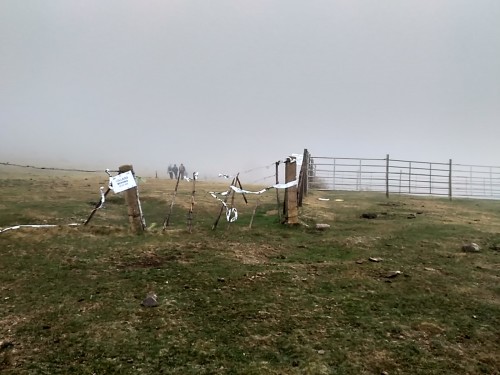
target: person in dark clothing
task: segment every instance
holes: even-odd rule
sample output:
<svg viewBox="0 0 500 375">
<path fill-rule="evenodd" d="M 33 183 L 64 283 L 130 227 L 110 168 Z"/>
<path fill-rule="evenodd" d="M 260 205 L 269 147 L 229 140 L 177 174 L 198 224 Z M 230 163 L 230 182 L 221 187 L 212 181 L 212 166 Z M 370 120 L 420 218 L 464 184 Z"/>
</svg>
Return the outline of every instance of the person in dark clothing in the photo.
<svg viewBox="0 0 500 375">
<path fill-rule="evenodd" d="M 176 164 L 175 163 L 172 169 L 172 170 L 174 174 L 176 180 L 178 176 L 178 172 L 179 170 Z"/>
<path fill-rule="evenodd" d="M 184 176 L 185 178 L 187 171 L 186 173 L 186 169 L 185 166 L 181 163 L 179 167 L 179 169 L 180 179 L 184 179 Z"/>
<path fill-rule="evenodd" d="M 170 164 L 168 167 L 168 172 L 170 179 L 173 179 L 174 178 L 174 174 L 172 165 Z"/>
</svg>

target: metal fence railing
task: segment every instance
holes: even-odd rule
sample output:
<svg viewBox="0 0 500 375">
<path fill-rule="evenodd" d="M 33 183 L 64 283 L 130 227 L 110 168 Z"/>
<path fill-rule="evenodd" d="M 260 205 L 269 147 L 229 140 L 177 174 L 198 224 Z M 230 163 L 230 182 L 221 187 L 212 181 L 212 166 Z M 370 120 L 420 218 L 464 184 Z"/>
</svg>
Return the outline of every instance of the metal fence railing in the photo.
<svg viewBox="0 0 500 375">
<path fill-rule="evenodd" d="M 387 154 L 386 158 L 354 158 L 316 157 L 310 156 L 308 162 L 308 185 L 310 189 L 324 190 L 378 191 L 385 192 L 387 196 L 391 194 L 431 195 L 454 197 L 466 197 L 500 199 L 500 167 L 475 165 L 453 164 L 451 159 L 447 162 L 428 162 L 392 159 Z"/>
</svg>

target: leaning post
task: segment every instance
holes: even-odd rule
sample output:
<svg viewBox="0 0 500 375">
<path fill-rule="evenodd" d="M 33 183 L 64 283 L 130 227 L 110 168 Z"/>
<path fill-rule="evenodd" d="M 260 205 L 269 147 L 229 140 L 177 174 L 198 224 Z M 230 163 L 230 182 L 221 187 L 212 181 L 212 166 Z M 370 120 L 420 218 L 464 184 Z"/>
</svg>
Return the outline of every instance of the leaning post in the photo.
<svg viewBox="0 0 500 375">
<path fill-rule="evenodd" d="M 134 187 L 124 191 L 124 195 L 126 203 L 128 207 L 128 216 L 130 227 L 133 233 L 140 234 L 144 233 L 144 228 L 139 200 L 138 199 L 138 192 L 137 187 Z M 133 165 L 123 165 L 119 167 L 119 174 L 131 171 L 134 176 Z"/>
</svg>

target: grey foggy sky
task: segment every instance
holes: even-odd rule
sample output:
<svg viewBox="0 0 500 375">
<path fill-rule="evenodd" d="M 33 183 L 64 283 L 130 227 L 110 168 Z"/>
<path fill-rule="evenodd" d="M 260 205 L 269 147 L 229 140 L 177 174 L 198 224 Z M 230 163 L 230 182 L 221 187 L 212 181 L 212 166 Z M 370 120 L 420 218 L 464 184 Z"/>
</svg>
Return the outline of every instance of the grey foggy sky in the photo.
<svg viewBox="0 0 500 375">
<path fill-rule="evenodd" d="M 500 1 L 496 0 L 362 0 L 216 0 L 206 1 L 172 0 L 140 1 L 118 0 L 0 0 L 0 161 L 105 169 L 132 162 L 137 170 L 164 171 L 168 163 L 185 162 L 189 171 L 198 170 L 203 174 L 233 173 L 267 165 L 308 148 L 314 156 L 383 157 L 388 153 L 394 158 L 445 162 L 450 158 L 459 163 L 499 165 L 500 111 Z"/>
</svg>

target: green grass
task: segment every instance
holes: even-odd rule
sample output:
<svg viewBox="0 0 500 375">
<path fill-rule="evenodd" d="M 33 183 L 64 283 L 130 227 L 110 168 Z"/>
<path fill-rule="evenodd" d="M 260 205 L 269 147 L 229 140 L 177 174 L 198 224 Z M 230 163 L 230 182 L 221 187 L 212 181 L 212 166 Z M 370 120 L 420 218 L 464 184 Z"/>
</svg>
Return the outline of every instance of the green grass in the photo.
<svg viewBox="0 0 500 375">
<path fill-rule="evenodd" d="M 311 192 L 300 211 L 301 226 L 290 227 L 279 224 L 274 191 L 262 196 L 251 228 L 249 222 L 258 197 L 249 195 L 249 205 L 236 196 L 239 220 L 229 225 L 223 216 L 216 230 L 211 229 L 221 206 L 206 192 L 227 187 L 198 182 L 192 234 L 186 228 L 192 185 L 181 183 L 167 231 L 160 230 L 172 198 L 173 182 L 152 179 L 140 186 L 142 207 L 150 230 L 138 237 L 129 233 L 123 197 L 110 195 L 105 209 L 98 211 L 89 226 L 13 230 L 0 234 L 0 371 L 7 374 L 138 374 L 381 374 L 500 374 L 500 252 L 488 248 L 500 242 L 500 202 L 407 197 L 395 196 L 388 200 L 380 194 L 333 192 Z M 48 223 L 64 224 L 85 220 L 93 207 L 89 202 L 98 200 L 98 179 L 47 175 L 0 180 L 0 226 Z M 147 308 L 140 304 L 149 292 L 158 294 L 159 307 Z M 478 253 L 463 253 L 461 245 L 474 240 L 483 249 Z M 377 220 L 360 219 L 362 212 L 377 212 Z M 330 230 L 314 230 L 315 223 L 330 223 Z M 388 271 L 402 271 L 396 278 L 386 278 Z M 384 259 L 378 263 L 367 260 L 372 256 Z M 318 196 L 333 198 L 327 202 L 317 200 Z M 417 213 L 416 218 L 408 219 L 409 213 Z"/>
</svg>

